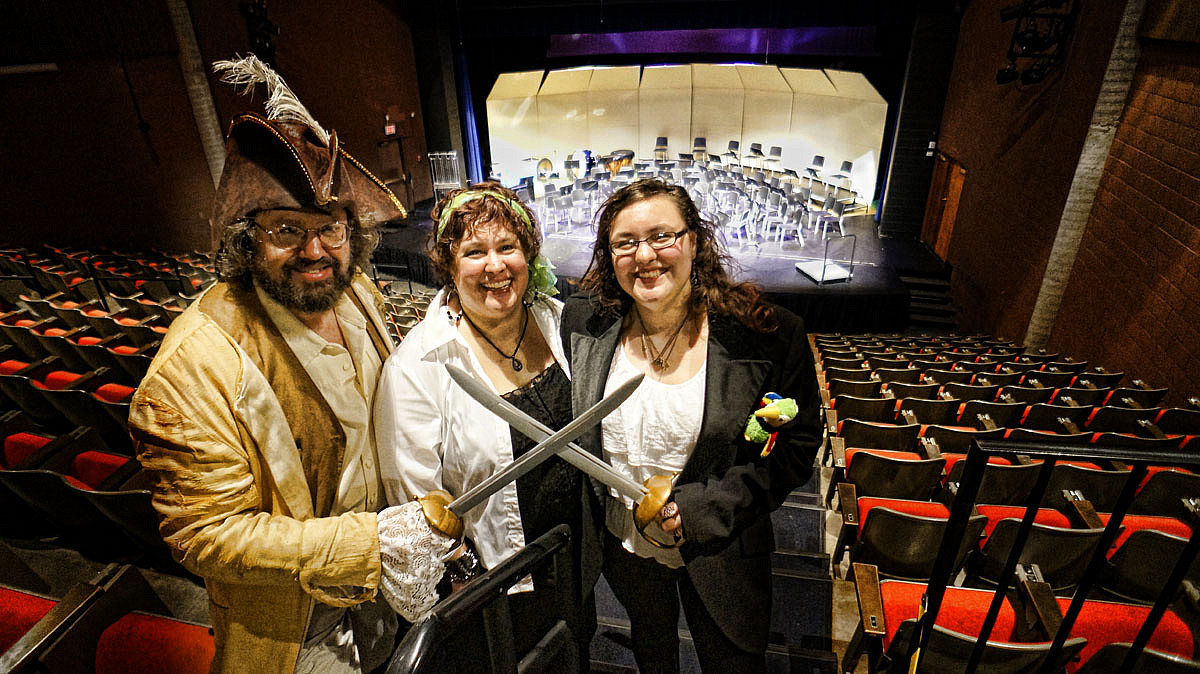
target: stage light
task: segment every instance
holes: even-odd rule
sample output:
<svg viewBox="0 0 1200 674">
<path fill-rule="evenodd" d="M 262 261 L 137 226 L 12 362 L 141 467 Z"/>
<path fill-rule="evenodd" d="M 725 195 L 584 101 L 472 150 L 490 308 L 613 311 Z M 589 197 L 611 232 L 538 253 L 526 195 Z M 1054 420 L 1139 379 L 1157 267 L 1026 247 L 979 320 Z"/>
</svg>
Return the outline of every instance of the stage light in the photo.
<svg viewBox="0 0 1200 674">
<path fill-rule="evenodd" d="M 1001 85 L 1008 84 L 1016 80 L 1019 74 L 1014 63 L 1010 63 L 1006 66 L 996 72 L 996 82 Z"/>
</svg>

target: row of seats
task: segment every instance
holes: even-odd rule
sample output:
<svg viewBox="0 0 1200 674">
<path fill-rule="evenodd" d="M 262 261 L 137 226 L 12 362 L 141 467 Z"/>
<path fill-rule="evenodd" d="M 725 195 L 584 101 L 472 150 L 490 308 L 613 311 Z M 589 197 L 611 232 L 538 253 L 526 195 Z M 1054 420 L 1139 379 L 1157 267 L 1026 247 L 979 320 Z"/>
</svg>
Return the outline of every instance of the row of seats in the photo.
<svg viewBox="0 0 1200 674">
<path fill-rule="evenodd" d="M 946 505 L 931 502 L 869 497 L 858 497 L 852 522 L 844 526 L 833 554 L 835 569 L 848 551 L 851 564 L 868 563 L 877 566 L 881 577 L 928 582 L 950 514 Z M 1120 534 L 1105 552 L 1107 563 L 1097 580 L 1097 588 L 1111 598 L 1138 603 L 1152 603 L 1165 586 L 1174 560 L 1178 558 L 1193 532 L 1189 525 L 1170 516 L 1126 514 Z M 1038 564 L 1043 577 L 1056 594 L 1069 593 L 1081 579 L 1105 529 L 1075 522 L 1058 510 L 1043 507 L 1038 512 L 1019 561 L 1023 564 Z M 964 585 L 995 586 L 1013 545 L 1024 508 L 1020 506 L 978 505 L 959 544 L 951 573 L 965 570 Z M 1097 512 L 1098 523 L 1106 526 L 1112 515 Z M 1200 567 L 1188 574 L 1189 581 L 1200 582 Z"/>
<path fill-rule="evenodd" d="M 895 580 L 877 580 L 870 565 L 863 564 L 856 571 L 856 588 L 862 619 L 843 659 L 842 671 L 852 671 L 864 653 L 870 656 L 871 672 L 909 672 L 909 655 L 927 590 L 925 584 Z M 1095 674 L 1116 672 L 1151 611 L 1150 607 L 1089 599 L 1083 605 L 1057 658 L 1048 670 Z M 950 586 L 946 591 L 917 672 L 942 673 L 964 671 L 992 600 L 992 591 Z M 1036 620 L 1033 626 L 1026 624 L 1032 609 L 1021 599 L 1005 597 L 986 643 L 979 670 L 997 674 L 1021 674 L 1040 671 L 1050 653 L 1051 637 L 1058 629 Z M 1200 671 L 1200 664 L 1195 661 L 1193 618 L 1169 610 L 1160 620 L 1139 660 L 1141 666 L 1134 671 L 1162 674 Z M 1059 597 L 1055 607 L 1065 612 L 1071 600 Z"/>
<path fill-rule="evenodd" d="M 131 562 L 183 577 L 190 575 L 172 560 L 158 532 L 158 518 L 151 502 L 148 478 L 134 458 L 109 451 L 93 429 L 83 426 L 58 435 L 49 435 L 18 412 L 9 412 L 0 417 L 3 451 L 0 463 L 0 505 L 7 516 L 0 526 L 0 535 L 7 539 L 46 543 L 76 550 L 92 560 Z"/>
<path fill-rule="evenodd" d="M 1037 671 L 1076 586 L 1099 554 L 1099 572 L 1086 580 L 1090 591 L 1059 660 L 1067 671 L 1113 671 L 1149 613 L 1149 607 L 1169 586 L 1169 575 L 1185 554 L 1196 525 L 1195 499 L 1200 498 L 1200 474 L 1154 465 L 1137 485 L 1129 465 L 1143 451 L 1186 448 L 1196 433 L 1194 409 L 1158 407 L 1168 393 L 1135 380 L 1122 388 L 1123 374 L 1106 372 L 1057 354 L 1029 353 L 1017 345 L 985 337 L 922 338 L 875 336 L 825 338 L 817 335 L 812 344 L 824 395 L 829 451 L 835 469 L 826 504 L 838 496 L 843 524 L 832 556 L 836 574 L 848 552 L 847 573 L 858 585 L 861 621 L 842 668 L 852 672 L 860 655 L 867 651 L 873 671 L 909 671 L 906 657 L 913 623 L 948 530 L 968 455 L 976 439 L 1008 440 L 1013 453 L 990 455 L 960 538 L 947 551 L 951 582 L 919 671 L 962 671 L 974 646 L 992 591 L 956 586 L 1008 587 L 1000 620 L 985 647 L 984 671 Z M 1044 471 L 1036 447 L 1064 441 L 1126 446 L 1119 459 L 1059 460 L 1054 466 L 1018 561 L 1016 583 L 1002 577 L 1031 494 Z M 1167 612 L 1142 659 L 1154 667 L 1135 671 L 1198 671 L 1192 649 L 1195 614 Z M 1030 401 L 998 396 L 1004 386 L 1046 391 Z M 1112 531 L 1106 531 L 1124 489 L 1134 500 Z M 868 395 L 847 395 L 834 381 L 875 385 Z M 1010 615 L 1046 619 L 1038 632 L 1024 620 L 1010 621 Z M 1200 567 L 1184 571 L 1185 583 L 1200 583 Z M 1161 420 L 1172 432 L 1153 436 L 1148 427 Z M 1084 403 L 1069 399 L 1073 390 L 1094 392 Z M 1035 452 L 1035 459 L 1019 453 L 1022 445 Z"/>
<path fill-rule="evenodd" d="M 48 674 L 73 674 L 84 671 L 99 674 L 199 674 L 207 672 L 215 652 L 213 637 L 209 627 L 181 620 L 171 615 L 137 568 L 114 564 L 104 568 L 91 577 L 77 582 L 61 597 L 0 584 L 0 660 L 6 672 L 42 672 Z M 11 574 L 13 561 L 22 563 L 0 542 L 0 568 Z M 19 571 L 27 575 L 34 575 L 27 567 Z"/>
</svg>

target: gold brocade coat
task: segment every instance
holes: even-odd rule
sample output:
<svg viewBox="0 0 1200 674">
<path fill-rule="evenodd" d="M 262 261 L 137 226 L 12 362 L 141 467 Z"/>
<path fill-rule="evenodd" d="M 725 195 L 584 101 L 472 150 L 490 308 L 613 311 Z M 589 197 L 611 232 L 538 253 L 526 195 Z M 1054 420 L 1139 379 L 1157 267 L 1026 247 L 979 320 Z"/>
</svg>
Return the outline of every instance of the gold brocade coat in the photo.
<svg viewBox="0 0 1200 674">
<path fill-rule="evenodd" d="M 293 672 L 315 599 L 334 606 L 351 606 L 374 598 L 381 574 L 376 512 L 351 512 L 318 518 L 295 437 L 318 437 L 322 429 L 334 445 L 341 425 L 321 415 L 309 419 L 285 414 L 285 407 L 296 410 L 293 391 L 277 396 L 266 376 L 244 346 L 258 352 L 280 339 L 273 326 L 246 317 L 249 313 L 234 300 L 239 296 L 226 284 L 218 283 L 174 321 L 131 403 L 129 424 L 143 467 L 154 474 L 153 503 L 161 518 L 160 532 L 180 564 L 205 580 L 216 644 L 213 672 Z M 368 279 L 358 273 L 351 288 L 389 349 L 382 318 L 382 298 Z M 311 380 L 296 360 L 269 355 L 268 361 L 294 381 L 311 385 Z M 231 316 L 241 329 L 238 339 L 222 328 Z"/>
</svg>

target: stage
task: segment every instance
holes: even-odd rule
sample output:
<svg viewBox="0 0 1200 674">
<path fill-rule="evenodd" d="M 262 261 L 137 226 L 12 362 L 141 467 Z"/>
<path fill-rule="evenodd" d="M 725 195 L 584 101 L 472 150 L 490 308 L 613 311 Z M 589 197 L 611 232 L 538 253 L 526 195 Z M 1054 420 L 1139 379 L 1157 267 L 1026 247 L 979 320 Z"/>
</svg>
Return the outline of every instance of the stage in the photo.
<svg viewBox="0 0 1200 674">
<path fill-rule="evenodd" d="M 858 333 L 905 331 L 908 322 L 909 294 L 879 238 L 873 215 L 856 215 L 845 218 L 846 238 L 835 235 L 829 239 L 828 261 L 848 270 L 853 246 L 852 278 L 821 284 L 796 269 L 796 262 L 813 264 L 818 279 L 826 248 L 820 236 L 808 233 L 803 247 L 790 235 L 781 242 L 768 235 L 761 242 L 730 237 L 725 244 L 734 264 L 734 277 L 759 283 L 774 301 L 803 317 L 809 331 Z M 432 223 L 428 216 L 429 204 L 415 210 L 403 225 L 386 229 L 373 259 L 381 276 L 407 278 L 425 285 L 433 285 L 432 272 L 426 251 Z M 546 234 L 543 251 L 555 267 L 562 298 L 574 292 L 576 280 L 584 274 L 590 261 L 594 233 L 589 225 Z M 888 251 L 915 246 L 914 257 L 926 253 L 921 243 L 889 241 Z"/>
</svg>

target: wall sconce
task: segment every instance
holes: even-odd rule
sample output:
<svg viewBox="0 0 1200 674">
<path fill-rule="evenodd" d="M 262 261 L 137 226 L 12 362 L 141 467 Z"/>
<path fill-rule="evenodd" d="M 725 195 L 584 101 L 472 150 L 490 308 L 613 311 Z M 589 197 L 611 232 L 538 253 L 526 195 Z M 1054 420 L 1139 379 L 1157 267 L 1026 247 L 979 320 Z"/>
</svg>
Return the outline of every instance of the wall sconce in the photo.
<svg viewBox="0 0 1200 674">
<path fill-rule="evenodd" d="M 1076 0 L 1022 0 L 1021 3 L 1004 8 L 999 12 L 1002 22 L 1016 21 L 1006 57 L 1008 63 L 996 72 L 996 82 L 1001 85 L 1008 84 L 1020 79 L 1022 84 L 1031 85 L 1044 81 L 1053 68 L 1062 64 L 1067 41 L 1074 26 L 1077 7 Z"/>
</svg>

